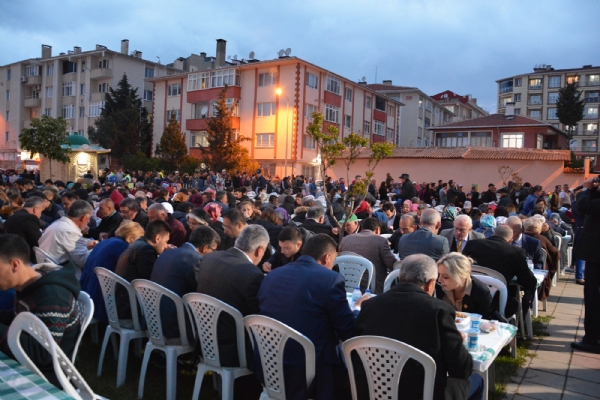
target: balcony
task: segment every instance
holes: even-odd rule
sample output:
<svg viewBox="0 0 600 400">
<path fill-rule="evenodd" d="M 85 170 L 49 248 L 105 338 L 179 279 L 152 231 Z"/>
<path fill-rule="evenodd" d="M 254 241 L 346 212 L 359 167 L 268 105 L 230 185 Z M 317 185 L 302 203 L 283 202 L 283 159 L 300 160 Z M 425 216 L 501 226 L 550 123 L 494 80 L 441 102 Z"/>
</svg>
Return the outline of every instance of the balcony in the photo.
<svg viewBox="0 0 600 400">
<path fill-rule="evenodd" d="M 500 94 L 506 93 L 513 92 L 513 87 L 503 87 L 505 88 L 500 88 Z"/>
<path fill-rule="evenodd" d="M 102 92 L 94 92 L 96 93 L 92 93 L 91 92 L 89 101 L 92 102 L 96 102 L 103 101 L 105 98 L 106 93 Z"/>
<path fill-rule="evenodd" d="M 27 97 L 26 99 L 25 97 L 24 106 L 26 108 L 37 108 L 41 107 L 41 99 L 38 97 Z"/>
<path fill-rule="evenodd" d="M 570 149 L 576 152 L 588 153 L 592 153 L 597 154 L 598 152 L 598 148 L 595 146 L 583 146 L 579 147 L 580 146 L 572 148 Z"/>
<path fill-rule="evenodd" d="M 25 84 L 27 86 L 34 86 L 41 85 L 42 83 L 42 76 L 40 75 L 31 75 L 33 76 L 28 76 L 26 81 Z"/>
<path fill-rule="evenodd" d="M 585 114 L 583 118 L 584 119 L 598 119 L 598 113 L 594 113 L 596 114 Z"/>
<path fill-rule="evenodd" d="M 584 136 L 597 136 L 598 134 L 598 129 L 595 129 L 591 130 L 585 130 L 581 131 L 581 135 Z"/>
<path fill-rule="evenodd" d="M 540 90 L 544 87 L 543 86 L 540 82 L 540 84 L 530 84 L 528 87 L 529 90 Z"/>
<path fill-rule="evenodd" d="M 96 68 L 92 70 L 91 69 L 90 78 L 92 80 L 98 80 L 112 78 L 113 74 L 112 69 L 106 68 Z"/>
<path fill-rule="evenodd" d="M 596 97 L 588 97 L 584 98 L 584 102 L 589 103 L 595 103 L 600 102 L 600 97 L 598 96 L 594 96 Z"/>
<path fill-rule="evenodd" d="M 600 81 L 596 80 L 582 80 L 582 82 L 580 82 L 580 86 L 600 86 Z"/>
<path fill-rule="evenodd" d="M 528 101 L 528 105 L 542 105 L 542 100 L 535 100 L 531 99 Z"/>
</svg>

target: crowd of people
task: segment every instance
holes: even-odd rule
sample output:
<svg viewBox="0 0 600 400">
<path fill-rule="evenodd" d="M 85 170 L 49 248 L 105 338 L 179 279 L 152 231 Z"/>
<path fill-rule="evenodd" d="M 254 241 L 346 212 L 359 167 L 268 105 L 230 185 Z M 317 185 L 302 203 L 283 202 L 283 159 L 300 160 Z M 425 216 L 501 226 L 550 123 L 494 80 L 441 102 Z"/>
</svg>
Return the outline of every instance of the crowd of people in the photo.
<svg viewBox="0 0 600 400">
<path fill-rule="evenodd" d="M 429 353 L 436 360 L 435 398 L 482 398 L 482 378 L 471 374 L 472 360 L 454 323 L 455 312 L 480 313 L 485 319 L 505 321 L 522 305 L 526 314 L 535 295 L 544 300 L 549 296 L 553 275 L 574 268 L 577 284 L 586 284 L 586 308 L 590 311 L 587 301 L 599 301 L 590 288 L 599 280 L 593 246 L 584 234 L 585 215 L 599 215 L 600 209 L 595 203 L 596 186 L 588 182 L 576 191 L 565 185 L 548 194 L 538 185 L 511 183 L 497 190 L 493 183 L 481 194 L 475 184 L 468 193 L 455 181 L 419 184 L 403 173 L 396 183 L 389 173 L 380 186 L 372 179 L 365 195 L 359 197 L 350 210 L 344 202 L 344 194 L 355 183 L 326 177 L 322 183 L 302 176 L 266 178 L 260 169 L 253 174 L 209 171 L 195 174 L 152 172 L 105 171 L 97 178 L 90 172 L 77 182 L 41 181 L 23 175 L 15 179 L 0 179 L 0 212 L 5 220 L 0 237 L 0 305 L 5 313 L 0 324 L 0 351 L 10 354 L 5 334 L 12 316 L 27 309 L 45 321 L 60 347 L 69 355 L 82 320 L 75 303 L 80 289 L 88 293 L 95 302 L 95 318 L 102 323 L 108 322 L 102 294 L 94 269 L 104 267 L 130 282 L 136 279 L 152 280 L 180 296 L 194 292 L 210 295 L 237 309 L 242 315 L 261 314 L 279 320 L 308 337 L 316 347 L 316 376 L 311 388 L 305 388 L 303 357 L 295 347 L 286 356 L 285 386 L 288 398 L 349 399 L 348 372 L 336 349 L 340 341 L 359 335 L 378 335 L 400 340 Z M 337 270 L 335 258 L 341 251 L 354 253 L 371 261 L 375 272 L 374 299 L 365 294 L 351 309 L 347 304 L 344 278 Z M 471 273 L 473 264 L 494 269 L 506 279 L 509 297 L 504 314 L 500 313 L 498 299 Z M 222 317 L 217 324 L 221 365 L 233 367 L 239 362 L 234 321 Z M 236 398 L 259 398 L 262 372 L 247 338 L 247 359 L 255 374 L 237 380 Z M 172 304 L 160 308 L 166 341 L 176 343 L 181 334 Z M 401 390 L 418 398 L 424 373 L 410 363 L 401 381 Z M 598 325 L 586 316 L 586 338 L 573 346 L 588 351 L 595 350 L 600 339 Z M 127 292 L 117 290 L 118 314 L 124 321 L 132 319 Z M 399 282 L 384 294 L 384 280 L 401 259 Z M 34 246 L 49 254 L 57 264 L 37 263 Z M 549 270 L 539 290 L 532 268 Z M 366 390 L 365 371 L 357 365 L 359 390 Z M 51 369 L 48 357 L 40 356 L 33 360 L 45 371 Z M 576 250 L 569 264 L 567 256 L 571 240 Z M 32 354 L 40 354 L 34 341 L 27 344 Z M 583 271 L 587 260 L 586 277 L 592 264 L 595 272 L 584 280 Z"/>
</svg>

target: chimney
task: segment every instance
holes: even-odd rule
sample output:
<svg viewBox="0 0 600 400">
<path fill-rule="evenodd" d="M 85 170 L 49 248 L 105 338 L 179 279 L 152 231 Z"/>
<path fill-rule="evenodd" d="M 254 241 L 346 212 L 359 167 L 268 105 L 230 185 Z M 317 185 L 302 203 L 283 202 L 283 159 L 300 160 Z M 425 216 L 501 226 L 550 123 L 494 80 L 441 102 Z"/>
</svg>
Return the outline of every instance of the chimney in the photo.
<svg viewBox="0 0 600 400">
<path fill-rule="evenodd" d="M 123 39 L 121 42 L 121 53 L 125 55 L 128 55 L 129 51 L 129 40 L 127 39 Z"/>
<path fill-rule="evenodd" d="M 137 50 L 136 49 L 133 53 L 133 56 L 140 59 L 142 58 L 142 52 Z"/>
<path fill-rule="evenodd" d="M 514 109 L 515 103 L 513 102 L 508 102 L 506 103 L 505 112 L 505 116 L 514 116 Z"/>
<path fill-rule="evenodd" d="M 203 60 L 203 62 L 206 57 L 207 53 L 206 52 L 202 52 L 201 51 L 200 56 Z"/>
<path fill-rule="evenodd" d="M 74 49 L 74 53 L 77 54 L 81 53 L 81 47 L 77 46 L 75 46 Z"/>
<path fill-rule="evenodd" d="M 392 83 L 392 80 L 383 80 L 383 85 L 390 85 L 391 87 Z"/>
<path fill-rule="evenodd" d="M 98 44 L 96 44 L 96 50 L 105 50 L 107 49 L 106 46 Z"/>
<path fill-rule="evenodd" d="M 173 67 L 177 69 L 183 70 L 184 66 L 184 58 L 180 57 L 174 61 Z"/>
<path fill-rule="evenodd" d="M 42 59 L 51 58 L 52 56 L 52 46 L 42 44 Z"/>
<path fill-rule="evenodd" d="M 225 66 L 226 46 L 226 41 L 222 39 L 217 39 L 216 61 L 216 67 L 221 67 Z"/>
</svg>

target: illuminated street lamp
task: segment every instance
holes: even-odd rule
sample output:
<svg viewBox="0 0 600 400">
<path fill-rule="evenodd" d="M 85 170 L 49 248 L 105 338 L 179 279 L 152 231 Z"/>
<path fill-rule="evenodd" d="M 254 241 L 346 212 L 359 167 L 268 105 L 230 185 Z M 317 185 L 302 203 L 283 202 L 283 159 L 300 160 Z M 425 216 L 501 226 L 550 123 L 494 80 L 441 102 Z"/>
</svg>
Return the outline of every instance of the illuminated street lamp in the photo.
<svg viewBox="0 0 600 400">
<path fill-rule="evenodd" d="M 277 96 L 284 97 L 286 100 L 286 135 L 285 154 L 284 175 L 284 179 L 287 175 L 288 152 L 288 140 L 289 112 L 289 98 L 286 96 L 281 93 L 283 93 L 281 88 L 276 88 L 275 92 Z"/>
</svg>

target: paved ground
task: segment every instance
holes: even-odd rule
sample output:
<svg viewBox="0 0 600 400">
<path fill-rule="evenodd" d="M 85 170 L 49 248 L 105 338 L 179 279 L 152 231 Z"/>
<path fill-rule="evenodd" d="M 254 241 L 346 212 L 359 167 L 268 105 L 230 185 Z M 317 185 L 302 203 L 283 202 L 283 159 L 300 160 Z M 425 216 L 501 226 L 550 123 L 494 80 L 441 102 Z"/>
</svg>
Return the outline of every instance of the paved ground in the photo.
<svg viewBox="0 0 600 400">
<path fill-rule="evenodd" d="M 583 286 L 575 285 L 574 274 L 567 274 L 560 277 L 556 287 L 552 288 L 551 295 L 547 303 L 547 312 L 540 311 L 539 316 L 548 315 L 553 317 L 548 326 L 548 336 L 540 340 L 535 340 L 529 349 L 532 355 L 514 378 L 512 383 L 507 384 L 507 399 L 514 400 L 537 399 L 541 400 L 600 399 L 600 355 L 571 350 L 570 343 L 576 339 L 580 340 L 583 335 L 583 319 L 584 315 L 583 298 Z"/>
</svg>

